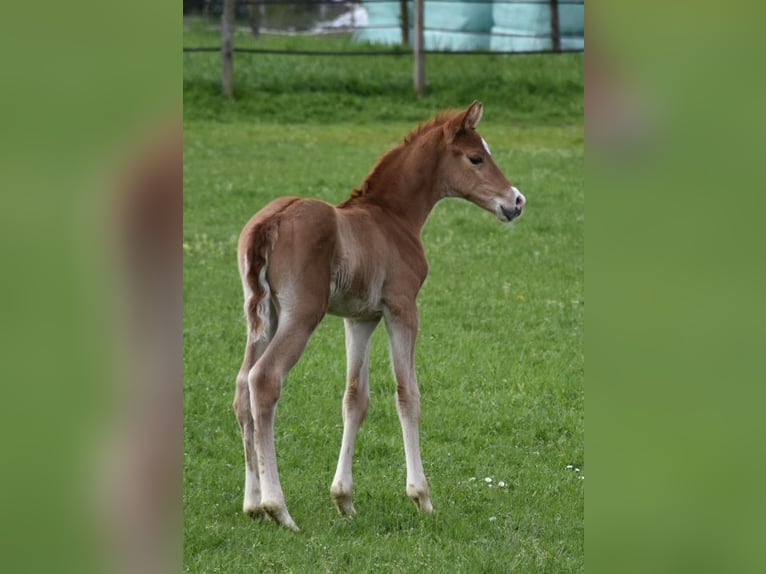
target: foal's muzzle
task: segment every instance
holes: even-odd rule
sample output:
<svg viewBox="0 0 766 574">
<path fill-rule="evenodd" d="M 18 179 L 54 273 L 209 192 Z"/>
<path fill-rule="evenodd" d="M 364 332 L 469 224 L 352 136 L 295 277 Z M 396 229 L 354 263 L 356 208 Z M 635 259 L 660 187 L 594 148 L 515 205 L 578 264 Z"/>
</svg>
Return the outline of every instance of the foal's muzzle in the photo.
<svg viewBox="0 0 766 574">
<path fill-rule="evenodd" d="M 500 209 L 502 213 L 505 218 L 506 222 L 509 222 L 520 216 L 522 213 L 522 209 L 518 207 L 511 209 L 510 210 L 501 205 Z"/>
<path fill-rule="evenodd" d="M 499 204 L 499 208 L 502 215 L 506 222 L 510 222 L 522 215 L 523 209 L 526 202 L 525 196 L 516 188 L 512 186 L 513 196 L 513 205 L 507 205 Z"/>
</svg>

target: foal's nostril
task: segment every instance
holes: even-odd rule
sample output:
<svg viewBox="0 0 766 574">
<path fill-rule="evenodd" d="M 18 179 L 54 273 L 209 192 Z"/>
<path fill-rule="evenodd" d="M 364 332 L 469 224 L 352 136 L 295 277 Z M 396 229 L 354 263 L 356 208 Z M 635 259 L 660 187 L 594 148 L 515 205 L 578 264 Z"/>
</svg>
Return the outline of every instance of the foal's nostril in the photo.
<svg viewBox="0 0 766 574">
<path fill-rule="evenodd" d="M 521 209 L 526 204 L 526 200 L 523 194 L 514 186 L 512 186 L 512 190 L 514 194 L 515 198 L 514 200 L 516 209 Z"/>
</svg>

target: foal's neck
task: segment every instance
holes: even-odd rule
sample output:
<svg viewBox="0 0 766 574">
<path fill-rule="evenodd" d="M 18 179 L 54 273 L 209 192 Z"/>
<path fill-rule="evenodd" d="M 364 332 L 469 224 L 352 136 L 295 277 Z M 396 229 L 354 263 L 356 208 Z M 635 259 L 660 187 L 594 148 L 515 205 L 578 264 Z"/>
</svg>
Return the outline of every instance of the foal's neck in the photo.
<svg viewBox="0 0 766 574">
<path fill-rule="evenodd" d="M 432 130 L 389 152 L 381 158 L 354 195 L 339 206 L 341 208 L 353 206 L 375 205 L 389 216 L 401 222 L 410 230 L 419 235 L 431 211 L 442 195 L 438 167 L 439 162 L 438 143 L 435 139 L 439 135 Z"/>
</svg>

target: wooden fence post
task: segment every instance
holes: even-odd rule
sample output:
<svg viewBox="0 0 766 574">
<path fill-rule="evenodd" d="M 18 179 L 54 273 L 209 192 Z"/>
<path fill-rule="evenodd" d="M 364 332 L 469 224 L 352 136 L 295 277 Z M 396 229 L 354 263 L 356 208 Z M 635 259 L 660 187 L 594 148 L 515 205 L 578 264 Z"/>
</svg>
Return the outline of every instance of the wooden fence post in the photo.
<svg viewBox="0 0 766 574">
<path fill-rule="evenodd" d="M 222 36 L 221 40 L 222 60 L 222 92 L 224 96 L 231 97 L 233 93 L 233 82 L 232 78 L 233 64 L 233 51 L 234 33 L 236 9 L 236 0 L 224 0 L 222 16 Z"/>
<path fill-rule="evenodd" d="M 561 41 L 559 19 L 559 7 L 558 0 L 550 0 L 551 30 L 551 34 L 554 52 L 561 52 Z"/>
<path fill-rule="evenodd" d="M 414 87 L 415 91 L 418 96 L 423 95 L 425 91 L 424 45 L 424 0 L 414 0 L 414 46 L 413 50 L 414 66 Z"/>
</svg>

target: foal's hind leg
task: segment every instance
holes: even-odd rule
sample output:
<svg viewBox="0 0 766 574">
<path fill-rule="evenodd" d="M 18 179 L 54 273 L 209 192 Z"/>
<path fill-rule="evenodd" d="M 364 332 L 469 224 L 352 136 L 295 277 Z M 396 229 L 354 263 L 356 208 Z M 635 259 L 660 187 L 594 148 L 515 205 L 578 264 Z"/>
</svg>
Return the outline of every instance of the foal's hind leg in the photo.
<svg viewBox="0 0 766 574">
<path fill-rule="evenodd" d="M 241 431 L 245 456 L 245 481 L 243 507 L 243 512 L 251 516 L 265 516 L 260 509 L 261 493 L 257 464 L 257 455 L 255 447 L 254 423 L 251 408 L 250 392 L 248 382 L 248 374 L 257 360 L 264 352 L 268 344 L 268 338 L 253 341 L 249 327 L 244 359 L 236 381 L 236 392 L 233 406 Z"/>
<path fill-rule="evenodd" d="M 371 336 L 379 320 L 364 322 L 345 319 L 347 363 L 347 385 L 343 401 L 343 415 L 344 429 L 341 449 L 337 468 L 331 489 L 331 493 L 339 512 L 347 515 L 355 513 L 352 501 L 352 462 L 357 433 L 365 417 L 369 402 L 369 353 Z"/>
<path fill-rule="evenodd" d="M 288 512 L 280 482 L 278 473 L 274 440 L 274 417 L 284 378 L 300 357 L 312 333 L 324 313 L 313 313 L 300 316 L 296 315 L 280 316 L 280 322 L 273 339 L 267 349 L 248 374 L 251 407 L 255 426 L 255 438 L 261 489 L 260 509 L 281 524 L 297 531 L 297 526 Z"/>
</svg>

